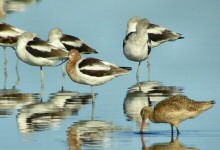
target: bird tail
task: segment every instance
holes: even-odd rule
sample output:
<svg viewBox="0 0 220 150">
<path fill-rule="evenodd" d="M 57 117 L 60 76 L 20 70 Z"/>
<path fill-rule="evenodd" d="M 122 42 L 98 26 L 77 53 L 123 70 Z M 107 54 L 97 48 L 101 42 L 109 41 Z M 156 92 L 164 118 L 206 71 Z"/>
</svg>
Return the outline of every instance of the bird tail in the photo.
<svg viewBox="0 0 220 150">
<path fill-rule="evenodd" d="M 117 69 L 116 67 L 112 73 L 113 74 L 116 76 L 124 75 L 129 73 L 132 68 L 130 67 L 118 67 Z"/>
<path fill-rule="evenodd" d="M 182 39 L 185 38 L 181 35 L 183 34 L 178 33 L 180 36 L 179 35 L 178 39 Z"/>
<path fill-rule="evenodd" d="M 211 104 L 215 104 L 216 103 L 215 100 L 212 100 L 208 102 Z"/>
<path fill-rule="evenodd" d="M 120 67 L 120 68 L 128 70 L 128 71 L 132 70 L 132 67 Z"/>
</svg>

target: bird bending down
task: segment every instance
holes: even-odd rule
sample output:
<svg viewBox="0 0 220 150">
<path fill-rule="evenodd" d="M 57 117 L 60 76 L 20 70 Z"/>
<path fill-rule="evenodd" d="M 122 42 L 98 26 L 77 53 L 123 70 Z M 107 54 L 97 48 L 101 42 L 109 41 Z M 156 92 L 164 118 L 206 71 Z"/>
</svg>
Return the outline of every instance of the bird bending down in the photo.
<svg viewBox="0 0 220 150">
<path fill-rule="evenodd" d="M 177 135 L 179 135 L 179 124 L 187 119 L 191 119 L 194 118 L 199 115 L 203 112 L 211 108 L 212 108 L 215 103 L 215 101 L 195 101 L 190 99 L 186 96 L 180 95 L 176 95 L 161 101 L 153 108 L 147 106 L 143 107 L 140 113 L 142 120 L 142 124 L 140 132 L 143 133 L 144 131 L 144 127 L 147 119 L 149 118 L 151 122 L 158 123 L 169 123 L 171 126 L 172 136 L 173 134 L 173 126 L 175 126 L 177 131 Z"/>
<path fill-rule="evenodd" d="M 61 60 L 67 60 L 68 58 L 68 51 L 64 50 L 66 49 L 61 49 L 54 46 L 49 43 L 49 42 L 39 39 L 35 33 L 26 32 L 19 36 L 19 37 L 17 45 L 16 53 L 19 59 L 28 64 L 34 66 L 39 66 L 41 70 L 41 77 L 42 85 L 44 85 L 44 74 L 42 68 L 44 66 L 55 66 L 56 63 Z"/>
<path fill-rule="evenodd" d="M 116 65 L 99 59 L 93 58 L 81 58 L 81 57 L 80 53 L 76 50 L 71 50 L 69 53 L 69 61 L 66 66 L 67 72 L 71 80 L 72 80 L 77 83 L 88 85 L 90 85 L 92 90 L 93 100 L 94 102 L 95 98 L 93 88 L 93 86 L 101 85 L 109 81 L 118 76 L 122 75 L 127 74 L 130 72 L 131 68 L 129 67 L 120 67 Z"/>
<path fill-rule="evenodd" d="M 150 45 L 150 41 L 148 37 L 147 30 L 148 30 L 149 22 L 147 19 L 143 19 L 138 22 L 136 27 L 136 31 L 132 32 L 129 33 L 125 38 L 123 44 L 123 51 L 126 58 L 132 61 L 134 61 L 139 62 L 137 72 L 137 81 L 139 84 L 140 69 L 140 65 L 142 61 L 146 60 L 150 53 L 151 49 Z M 140 89 L 140 86 L 139 87 Z"/>
</svg>

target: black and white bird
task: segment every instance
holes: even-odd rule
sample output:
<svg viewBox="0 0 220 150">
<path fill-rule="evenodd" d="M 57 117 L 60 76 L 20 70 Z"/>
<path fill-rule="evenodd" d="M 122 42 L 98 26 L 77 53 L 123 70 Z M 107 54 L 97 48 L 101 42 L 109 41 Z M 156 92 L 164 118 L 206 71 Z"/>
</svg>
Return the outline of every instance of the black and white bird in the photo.
<svg viewBox="0 0 220 150">
<path fill-rule="evenodd" d="M 63 31 L 59 28 L 53 28 L 49 33 L 48 40 L 50 43 L 59 48 L 63 48 L 69 51 L 73 49 L 77 50 L 79 53 L 84 54 L 94 54 L 98 53 L 97 51 L 87 44 L 77 37 L 71 35 L 63 34 Z M 66 74 L 65 66 L 63 65 L 63 85 L 64 87 L 64 82 Z"/>
<path fill-rule="evenodd" d="M 6 47 L 12 47 L 13 49 L 15 48 L 17 43 L 18 37 L 19 36 L 26 31 L 17 28 L 9 24 L 2 22 L 0 22 L 0 46 L 2 46 L 4 50 L 5 56 L 5 62 L 7 65 L 8 60 L 6 52 Z"/>
<path fill-rule="evenodd" d="M 39 66 L 41 70 L 42 80 L 42 85 L 44 85 L 44 74 L 42 68 L 44 66 L 55 66 L 57 62 L 63 60 L 67 60 L 68 58 L 68 52 L 67 50 L 58 48 L 52 45 L 48 42 L 40 39 L 40 38 L 37 37 L 37 34 L 29 32 L 26 32 L 19 36 L 17 44 L 16 53 L 19 59 L 28 64 L 34 66 Z"/>
<path fill-rule="evenodd" d="M 168 41 L 173 41 L 184 38 L 182 35 L 182 34 L 174 32 L 167 28 L 154 24 L 150 23 L 148 27 L 147 33 L 148 33 L 149 38 L 151 41 L 151 48 L 153 48 L 160 45 L 161 44 Z M 128 22 L 127 27 L 127 34 L 131 33 L 136 31 L 136 27 L 137 23 L 141 20 L 141 17 L 137 16 L 132 16 Z"/>
<path fill-rule="evenodd" d="M 69 51 L 73 49 L 74 49 L 80 52 L 78 53 L 85 54 L 91 54 L 98 53 L 97 51 L 87 44 L 77 37 L 71 35 L 63 34 L 62 30 L 59 28 L 54 28 L 50 31 L 49 35 L 49 39 L 48 37 L 49 42 L 55 46 L 58 47 L 67 49 Z"/>
<path fill-rule="evenodd" d="M 147 19 L 143 19 L 138 22 L 136 27 L 136 31 L 132 32 L 129 33 L 125 38 L 123 44 L 123 50 L 124 54 L 127 59 L 132 61 L 139 62 L 137 72 L 137 82 L 139 83 L 140 70 L 140 66 L 141 62 L 147 59 L 150 53 L 151 49 L 150 44 L 150 40 L 147 33 L 148 27 L 150 24 L 148 20 Z M 140 89 L 140 86 L 139 87 Z"/>
</svg>

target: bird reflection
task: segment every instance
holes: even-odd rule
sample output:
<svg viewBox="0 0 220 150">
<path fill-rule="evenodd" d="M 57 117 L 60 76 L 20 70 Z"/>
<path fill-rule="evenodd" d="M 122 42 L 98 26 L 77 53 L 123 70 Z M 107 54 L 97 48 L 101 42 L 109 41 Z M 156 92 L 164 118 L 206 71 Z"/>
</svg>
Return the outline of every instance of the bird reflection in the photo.
<svg viewBox="0 0 220 150">
<path fill-rule="evenodd" d="M 167 86 L 161 83 L 162 82 L 152 81 L 148 81 L 144 82 L 141 82 L 139 83 L 141 87 L 141 91 L 139 90 L 139 86 L 138 84 L 134 85 L 128 89 L 123 105 L 124 113 L 128 121 L 133 121 L 137 123 L 138 128 L 140 127 L 141 123 L 142 119 L 141 121 L 140 113 L 141 109 L 145 106 L 150 106 L 157 102 L 162 100 L 173 95 L 182 93 L 183 88 L 174 86 Z"/>
<path fill-rule="evenodd" d="M 0 0 L 0 18 L 6 18 L 7 14 L 13 13 L 16 12 L 21 12 L 25 11 L 28 7 L 36 3 L 37 2 L 41 1 L 39 0 Z"/>
<path fill-rule="evenodd" d="M 27 105 L 33 104 L 37 102 L 39 99 L 39 94 L 37 93 L 20 93 L 19 90 L 15 89 L 3 89 L 1 90 L 0 91 L 0 116 L 11 115 L 12 115 L 14 110 L 20 108 L 25 107 Z"/>
<path fill-rule="evenodd" d="M 90 99 L 92 99 L 92 95 L 90 94 L 82 94 L 77 92 L 63 91 L 59 91 L 55 93 L 52 93 L 47 102 L 32 104 L 33 105 L 28 105 L 22 108 L 19 112 L 17 118 L 18 127 L 19 127 L 21 133 L 25 135 L 26 134 L 37 131 L 41 131 L 52 128 L 58 128 L 63 120 L 69 116 L 78 115 L 79 110 L 85 105 L 88 104 Z"/>
<path fill-rule="evenodd" d="M 81 150 L 83 146 L 89 146 L 95 148 L 99 147 L 100 148 L 105 148 L 110 146 L 110 141 L 112 141 L 112 137 L 109 136 L 110 133 L 118 131 L 123 129 L 120 127 L 118 127 L 109 122 L 101 121 L 103 120 L 85 120 L 74 123 L 68 130 L 67 132 L 69 147 L 70 145 L 70 150 Z"/>
<path fill-rule="evenodd" d="M 174 140 L 172 138 L 171 141 L 166 143 L 156 143 L 154 144 L 149 147 L 147 145 L 144 140 L 144 136 L 142 134 L 141 138 L 142 146 L 142 150 L 199 150 L 198 148 L 192 147 L 188 147 L 181 143 L 180 142 L 180 141 L 178 137 Z"/>
</svg>

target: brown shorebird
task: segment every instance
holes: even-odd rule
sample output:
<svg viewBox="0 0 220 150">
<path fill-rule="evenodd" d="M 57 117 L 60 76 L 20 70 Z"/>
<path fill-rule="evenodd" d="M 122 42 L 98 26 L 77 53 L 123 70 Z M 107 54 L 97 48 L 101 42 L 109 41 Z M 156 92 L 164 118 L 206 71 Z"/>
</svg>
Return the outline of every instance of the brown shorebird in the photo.
<svg viewBox="0 0 220 150">
<path fill-rule="evenodd" d="M 69 61 L 67 64 L 66 69 L 69 76 L 71 80 L 77 83 L 81 84 L 90 85 L 92 90 L 93 99 L 93 101 L 95 96 L 94 95 L 93 86 L 96 86 L 101 85 L 113 79 L 118 76 L 124 75 L 129 73 L 131 69 L 131 67 L 120 67 L 116 65 L 99 59 L 93 58 L 82 58 L 80 54 L 77 50 L 71 50 L 69 53 Z"/>
<path fill-rule="evenodd" d="M 175 126 L 177 131 L 177 135 L 179 135 L 179 124 L 183 121 L 187 119 L 193 118 L 199 115 L 203 112 L 211 108 L 215 103 L 215 101 L 195 101 L 190 99 L 186 96 L 182 95 L 177 95 L 166 99 L 160 102 L 153 108 L 152 108 L 148 106 L 143 107 L 140 113 L 140 114 L 142 118 L 142 124 L 140 132 L 143 133 L 144 128 L 146 120 L 149 118 L 151 122 L 158 123 L 169 123 L 171 126 L 172 134 L 173 136 L 173 126 Z"/>
</svg>

